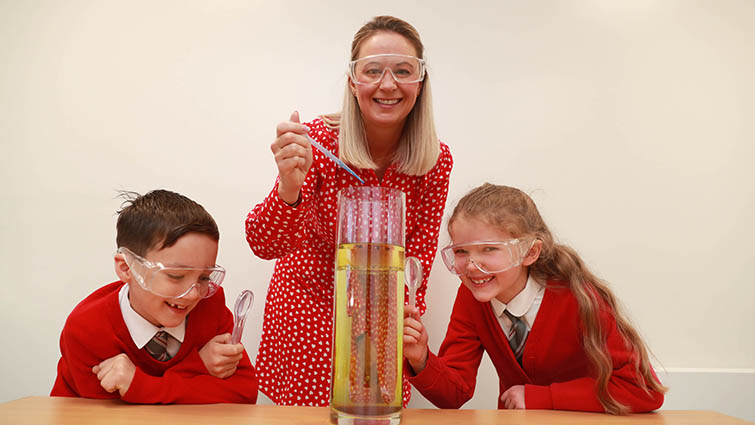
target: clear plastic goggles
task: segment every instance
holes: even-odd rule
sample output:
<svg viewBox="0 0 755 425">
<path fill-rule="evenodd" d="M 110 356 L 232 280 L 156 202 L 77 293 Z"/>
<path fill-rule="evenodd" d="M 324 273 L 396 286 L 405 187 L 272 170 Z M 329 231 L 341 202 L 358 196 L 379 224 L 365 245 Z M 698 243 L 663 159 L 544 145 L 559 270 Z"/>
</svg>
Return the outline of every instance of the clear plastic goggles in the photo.
<svg viewBox="0 0 755 425">
<path fill-rule="evenodd" d="M 516 238 L 505 241 L 478 241 L 469 243 L 449 245 L 441 250 L 442 259 L 449 271 L 459 276 L 467 274 L 470 264 L 474 265 L 475 269 L 486 274 L 500 273 L 520 265 L 527 253 L 534 244 L 535 238 Z"/>
<path fill-rule="evenodd" d="M 161 297 L 175 299 L 184 297 L 196 287 L 201 298 L 208 298 L 214 294 L 221 285 L 226 273 L 225 268 L 218 266 L 207 268 L 181 267 L 167 267 L 158 262 L 152 262 L 134 253 L 125 247 L 119 247 L 118 253 L 123 254 L 130 269 L 139 285 L 143 288 Z"/>
<path fill-rule="evenodd" d="M 424 60 L 414 56 L 395 54 L 379 54 L 369 56 L 350 62 L 349 67 L 349 73 L 352 81 L 357 84 L 374 84 L 380 82 L 386 72 L 390 72 L 397 83 L 415 83 L 423 80 L 425 75 L 425 64 Z"/>
</svg>

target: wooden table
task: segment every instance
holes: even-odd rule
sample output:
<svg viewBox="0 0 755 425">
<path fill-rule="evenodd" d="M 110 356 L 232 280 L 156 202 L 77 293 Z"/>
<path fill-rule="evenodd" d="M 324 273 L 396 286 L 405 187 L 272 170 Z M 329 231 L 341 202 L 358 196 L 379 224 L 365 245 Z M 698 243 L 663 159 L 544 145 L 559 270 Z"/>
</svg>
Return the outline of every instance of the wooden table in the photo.
<svg viewBox="0 0 755 425">
<path fill-rule="evenodd" d="M 220 404 L 210 405 L 130 405 L 118 400 L 98 400 L 74 398 L 44 397 L 29 397 L 0 404 L 0 424 L 22 425 L 26 424 L 43 425 L 47 424 L 66 425 L 104 424 L 111 425 L 129 424 L 140 425 L 209 425 L 264 424 L 269 425 L 308 424 L 329 425 L 329 409 L 325 407 L 290 407 L 263 405 Z M 713 424 L 720 425 L 748 424 L 748 422 L 711 411 L 661 411 L 654 413 L 616 417 L 603 414 L 557 411 L 457 410 L 424 409 L 404 409 L 402 425 L 421 424 L 443 425 L 458 424 L 556 424 L 590 425 L 595 424 L 656 424 L 679 425 Z"/>
</svg>

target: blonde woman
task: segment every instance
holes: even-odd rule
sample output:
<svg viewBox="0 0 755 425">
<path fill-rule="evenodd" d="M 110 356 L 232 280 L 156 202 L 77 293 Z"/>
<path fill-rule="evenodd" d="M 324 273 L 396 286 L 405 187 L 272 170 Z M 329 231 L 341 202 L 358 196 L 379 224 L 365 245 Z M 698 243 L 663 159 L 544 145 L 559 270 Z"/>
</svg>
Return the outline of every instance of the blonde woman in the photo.
<svg viewBox="0 0 755 425">
<path fill-rule="evenodd" d="M 270 194 L 249 213 L 246 222 L 247 240 L 253 252 L 260 258 L 277 260 L 266 298 L 262 337 L 256 362 L 260 390 L 277 404 L 325 406 L 329 403 L 335 242 L 336 198 L 340 189 L 361 184 L 357 179 L 311 147 L 306 135 L 314 139 L 350 166 L 367 185 L 391 187 L 405 192 L 407 206 L 406 255 L 419 258 L 425 271 L 416 299 L 420 313 L 424 313 L 427 278 L 436 253 L 439 232 L 453 161 L 448 147 L 437 139 L 433 118 L 430 83 L 423 56 L 423 45 L 415 28 L 399 18 L 379 16 L 364 25 L 354 36 L 342 113 L 322 116 L 303 125 L 295 111 L 287 121 L 277 125 L 277 137 L 271 147 L 278 169 L 278 177 Z M 410 388 L 405 378 L 403 396 L 405 405 L 410 395 Z"/>
</svg>

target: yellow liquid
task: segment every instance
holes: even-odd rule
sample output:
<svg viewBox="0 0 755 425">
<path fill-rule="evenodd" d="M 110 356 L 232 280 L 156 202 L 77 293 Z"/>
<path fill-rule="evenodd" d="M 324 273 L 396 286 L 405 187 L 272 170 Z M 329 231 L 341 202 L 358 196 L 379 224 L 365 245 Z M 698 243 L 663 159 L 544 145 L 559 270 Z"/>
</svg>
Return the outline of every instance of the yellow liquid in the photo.
<svg viewBox="0 0 755 425">
<path fill-rule="evenodd" d="M 334 314 L 335 326 L 333 352 L 331 406 L 336 412 L 359 416 L 386 416 L 400 412 L 402 404 L 402 353 L 404 286 L 404 248 L 396 245 L 359 243 L 340 245 L 336 255 L 336 269 Z"/>
</svg>

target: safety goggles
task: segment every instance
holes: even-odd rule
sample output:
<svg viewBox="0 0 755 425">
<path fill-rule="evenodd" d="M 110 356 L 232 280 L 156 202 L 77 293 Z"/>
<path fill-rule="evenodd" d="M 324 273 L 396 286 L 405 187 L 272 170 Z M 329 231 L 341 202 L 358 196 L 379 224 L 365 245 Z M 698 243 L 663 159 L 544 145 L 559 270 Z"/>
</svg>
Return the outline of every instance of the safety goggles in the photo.
<svg viewBox="0 0 755 425">
<path fill-rule="evenodd" d="M 492 274 L 499 273 L 520 265 L 527 253 L 534 244 L 535 238 L 516 238 L 505 241 L 479 241 L 461 244 L 450 245 L 441 250 L 441 256 L 444 263 L 450 272 L 460 276 L 468 273 L 470 264 L 474 265 L 475 269 L 486 274 Z"/>
<path fill-rule="evenodd" d="M 349 67 L 349 74 L 353 82 L 357 84 L 374 84 L 380 82 L 383 78 L 385 72 L 390 72 L 397 83 L 415 83 L 423 80 L 425 76 L 425 64 L 424 60 L 414 56 L 395 54 L 379 54 L 365 57 L 350 62 Z"/>
<path fill-rule="evenodd" d="M 196 287 L 201 298 L 208 298 L 216 292 L 222 283 L 226 273 L 225 269 L 218 265 L 207 268 L 183 267 L 167 267 L 159 262 L 152 262 L 134 253 L 126 247 L 119 247 L 118 253 L 123 254 L 130 269 L 136 280 L 141 287 L 161 297 L 176 299 L 184 297 Z"/>
</svg>

